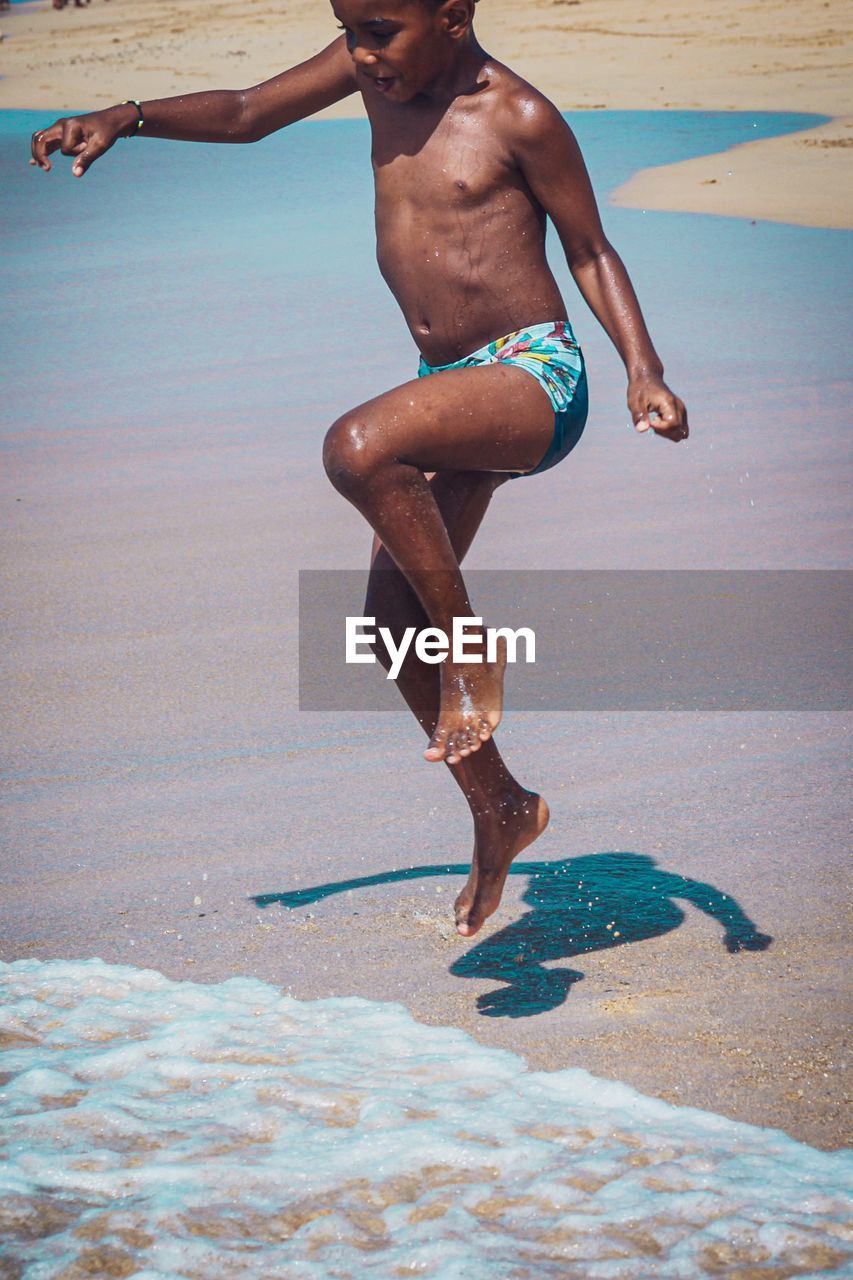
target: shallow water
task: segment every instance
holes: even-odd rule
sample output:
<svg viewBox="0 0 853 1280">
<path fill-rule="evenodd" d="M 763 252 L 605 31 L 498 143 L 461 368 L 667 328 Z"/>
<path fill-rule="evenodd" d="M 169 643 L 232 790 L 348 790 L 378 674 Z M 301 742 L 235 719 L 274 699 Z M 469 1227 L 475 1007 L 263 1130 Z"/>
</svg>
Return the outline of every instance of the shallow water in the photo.
<svg viewBox="0 0 853 1280">
<path fill-rule="evenodd" d="M 484 1048 L 459 1030 L 418 1025 L 402 1006 L 349 998 L 299 1003 L 259 980 L 241 978 L 210 986 L 170 981 L 156 972 L 102 963 L 27 960 L 0 967 L 3 996 L 0 1110 L 5 1157 L 0 1179 L 7 1273 L 33 1280 L 65 1275 L 222 1278 L 248 1274 L 281 1277 L 419 1276 L 491 1280 L 494 1276 L 608 1278 L 848 1274 L 853 1258 L 848 1230 L 853 1161 L 848 1153 L 821 1153 L 778 1133 L 664 1103 L 577 1070 L 533 1074 L 512 1054 Z"/>
<path fill-rule="evenodd" d="M 327 425 L 343 411 L 414 375 L 418 354 L 375 264 L 368 127 L 364 121 L 307 121 L 251 147 L 219 147 L 145 140 L 121 141 L 79 182 L 61 157 L 49 176 L 27 167 L 28 136 L 51 112 L 0 112 L 0 216 L 4 230 L 0 286 L 12 322 L 3 333 L 8 388 L 0 412 L 17 473 L 15 497 L 37 495 L 49 481 L 77 510 L 104 495 L 139 494 L 146 502 L 184 482 L 230 482 L 277 477 L 292 495 L 303 480 L 331 498 L 320 466 L 320 446 Z M 841 529 L 849 511 L 841 477 L 850 451 L 844 346 L 853 274 L 850 233 L 710 217 L 607 208 L 607 195 L 634 171 L 816 124 L 822 117 L 776 113 L 595 111 L 570 114 L 598 194 L 606 230 L 628 265 L 671 382 L 689 406 L 693 433 L 685 449 L 647 448 L 627 428 L 624 375 L 617 355 L 579 297 L 553 233 L 548 250 L 587 360 L 591 391 L 590 423 L 570 463 L 501 498 L 502 508 L 531 499 L 531 521 L 542 499 L 576 481 L 577 524 L 566 547 L 562 521 L 538 530 L 538 564 L 551 567 L 840 567 L 848 562 Z M 637 540 L 635 526 L 654 524 L 650 512 L 661 512 L 679 536 Z M 296 563 L 317 563 L 317 537 L 293 545 Z M 616 477 L 621 489 L 603 502 Z"/>
<path fill-rule="evenodd" d="M 107 497 L 143 507 L 188 484 L 279 482 L 291 497 L 305 484 L 305 506 L 333 497 L 322 474 L 319 449 L 327 426 L 343 411 L 414 375 L 418 355 L 375 263 L 368 128 L 364 121 L 307 121 L 250 147 L 219 147 L 145 140 L 120 141 L 80 182 L 60 157 L 49 176 L 27 166 L 29 132 L 49 120 L 50 112 L 0 112 L 0 215 L 4 229 L 0 290 L 13 321 L 3 334 L 8 387 L 0 412 L 14 466 L 14 498 L 49 494 L 77 513 Z M 850 449 L 844 347 L 853 264 L 850 233 L 710 217 L 607 208 L 607 195 L 634 171 L 809 126 L 822 117 L 778 113 L 606 112 L 571 113 L 601 204 L 607 232 L 629 266 L 671 383 L 689 406 L 693 433 L 685 449 L 673 450 L 630 436 L 623 371 L 612 346 L 579 298 L 553 233 L 548 249 L 587 361 L 591 391 L 590 423 L 570 463 L 501 498 L 501 508 L 522 507 L 521 520 L 538 521 L 540 503 L 573 483 L 576 520 L 567 543 L 562 520 L 537 528 L 537 563 L 543 567 L 840 567 L 848 562 L 842 531 L 850 512 L 842 477 Z M 295 564 L 319 563 L 317 531 L 298 517 L 288 532 Z M 658 528 L 662 519 L 679 535 L 637 538 L 637 523 Z M 341 566 L 340 542 L 327 563 Z"/>
<path fill-rule="evenodd" d="M 38 352 L 38 376 L 13 381 L 4 411 L 12 429 L 33 432 L 143 424 L 149 429 L 190 419 L 204 424 L 252 420 L 254 431 L 287 433 L 291 445 L 317 444 L 300 430 L 300 408 L 332 399 L 344 406 L 415 374 L 417 354 L 375 265 L 368 125 L 363 121 L 307 121 L 249 147 L 204 146 L 148 140 L 121 141 L 81 180 L 71 179 L 68 162 L 57 156 L 50 176 L 27 167 L 29 132 L 49 121 L 49 111 L 0 111 L 0 165 L 5 175 L 0 210 L 5 233 L 0 285 L 16 322 L 6 338 L 7 365 L 23 375 Z M 727 395 L 744 379 L 772 378 L 789 369 L 794 348 L 810 353 L 797 381 L 817 379 L 840 367 L 822 338 L 844 323 L 845 303 L 839 272 L 849 271 L 844 233 L 762 224 L 759 231 L 744 220 L 657 214 L 653 231 L 641 211 L 604 208 L 607 230 L 628 263 L 658 342 L 675 368 L 713 364 Z M 667 163 L 819 123 L 824 117 L 777 113 L 569 112 L 601 202 L 638 168 Z M 593 414 L 603 409 L 601 371 L 612 363 L 607 347 L 576 293 L 552 233 L 549 249 L 582 342 L 592 348 Z"/>
</svg>

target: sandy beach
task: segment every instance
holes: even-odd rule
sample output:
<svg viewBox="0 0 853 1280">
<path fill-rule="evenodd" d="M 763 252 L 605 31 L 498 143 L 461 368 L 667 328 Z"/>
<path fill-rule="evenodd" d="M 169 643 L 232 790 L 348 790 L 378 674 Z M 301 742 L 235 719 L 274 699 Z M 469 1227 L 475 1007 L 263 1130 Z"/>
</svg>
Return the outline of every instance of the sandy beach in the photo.
<svg viewBox="0 0 853 1280">
<path fill-rule="evenodd" d="M 668 1101 L 775 1128 L 827 1151 L 848 1144 L 845 978 L 849 716 L 841 711 L 514 713 L 501 730 L 510 761 L 534 760 L 532 783 L 552 800 L 553 822 L 535 853 L 577 880 L 614 870 L 625 881 L 620 910 L 637 922 L 652 869 L 700 888 L 665 929 L 638 926 L 630 944 L 562 950 L 553 910 L 535 902 L 535 869 L 519 866 L 466 971 L 449 913 L 469 850 L 468 822 L 442 770 L 421 763 L 418 737 L 404 715 L 299 714 L 296 704 L 296 568 L 363 567 L 369 540 L 360 518 L 331 491 L 318 461 L 323 429 L 341 410 L 339 391 L 361 400 L 410 369 L 413 348 L 378 280 L 350 286 L 346 255 L 370 254 L 369 193 L 357 190 L 364 240 L 347 242 L 347 211 L 333 210 L 319 285 L 278 228 L 287 211 L 240 204 L 243 169 L 220 187 L 199 168 L 183 204 L 178 159 L 161 187 L 154 147 L 140 147 L 139 207 L 120 186 L 23 172 L 14 181 L 40 183 L 14 245 L 21 268 L 8 293 L 29 338 L 18 353 L 7 437 L 13 462 L 3 484 L 8 627 L 3 959 L 99 957 L 201 982 L 258 976 L 307 1001 L 341 994 L 400 1001 L 423 1023 L 463 1028 L 485 1046 L 515 1050 L 535 1069 L 579 1067 Z M 804 229 L 852 227 L 850 10 L 840 2 L 656 6 L 615 0 L 481 1 L 480 37 L 566 109 L 794 111 L 832 117 L 825 126 L 642 172 L 612 193 L 612 217 L 633 246 L 667 237 L 628 208 L 719 213 L 738 220 L 719 232 L 733 280 L 705 271 L 700 305 L 712 342 L 654 291 L 663 258 L 629 257 L 698 427 L 684 451 L 629 437 L 619 365 L 600 334 L 586 348 L 597 374 L 595 422 L 568 474 L 504 486 L 471 565 L 523 568 L 533 545 L 538 568 L 847 568 L 846 359 L 831 338 L 843 326 L 844 288 L 833 283 L 832 234 Z M 0 109 L 70 110 L 262 79 L 308 55 L 331 36 L 326 6 L 307 0 L 204 4 L 201 0 L 95 0 L 83 10 L 25 3 L 0 17 Z M 551 940 L 567 999 L 536 1014 L 513 1004 L 502 931 L 520 921 Z M 327 298 L 337 299 L 343 328 L 363 318 L 367 356 L 342 350 L 328 386 L 296 376 L 325 330 Z M 667 221 L 675 297 L 689 296 L 694 262 L 711 256 L 686 219 Z M 729 896 L 772 944 L 767 950 L 727 950 L 715 902 Z M 791 373 L 779 353 L 794 341 L 786 309 L 814 353 L 808 369 Z M 260 353 L 247 338 L 288 323 L 288 377 L 276 382 L 277 330 Z M 316 179 L 351 191 L 340 151 L 328 153 L 342 169 Z M 740 314 L 738 263 L 756 265 Z M 196 209 L 222 214 L 213 234 L 196 224 Z M 101 218 L 114 238 L 96 243 L 88 218 Z M 260 248 L 234 244 L 245 217 Z M 300 297 L 300 325 L 289 324 L 288 291 Z M 32 380 L 28 352 L 45 353 Z M 134 149 L 116 148 L 116 174 Z"/>
<path fill-rule="evenodd" d="M 732 0 L 710 7 L 698 0 L 686 0 L 675 9 L 621 0 L 482 0 L 477 24 L 483 43 L 536 84 L 562 109 L 681 109 L 808 112 L 832 118 L 816 129 L 644 173 L 614 195 L 615 202 L 641 208 L 693 211 L 827 227 L 853 227 L 853 16 L 843 0 L 794 4 L 789 0 L 744 4 Z M 265 79 L 322 47 L 334 33 L 327 7 L 305 0 L 275 6 L 267 0 L 245 0 L 238 6 L 192 0 L 95 0 L 87 8 L 58 11 L 37 0 L 2 14 L 0 107 L 89 110 L 133 96 L 145 99 L 192 89 L 239 87 Z M 329 113 L 349 116 L 359 109 L 352 99 Z"/>
</svg>

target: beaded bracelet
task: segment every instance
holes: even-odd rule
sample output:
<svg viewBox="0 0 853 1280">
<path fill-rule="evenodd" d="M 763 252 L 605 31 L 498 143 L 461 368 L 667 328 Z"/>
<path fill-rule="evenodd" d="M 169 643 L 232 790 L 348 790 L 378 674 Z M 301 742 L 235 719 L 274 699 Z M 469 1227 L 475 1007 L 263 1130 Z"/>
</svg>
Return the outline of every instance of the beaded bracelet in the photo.
<svg viewBox="0 0 853 1280">
<path fill-rule="evenodd" d="M 142 107 L 139 100 L 125 100 L 119 105 L 134 105 L 138 114 L 138 119 L 135 126 L 124 136 L 128 138 L 135 136 L 142 128 L 144 123 L 144 117 Z"/>
</svg>

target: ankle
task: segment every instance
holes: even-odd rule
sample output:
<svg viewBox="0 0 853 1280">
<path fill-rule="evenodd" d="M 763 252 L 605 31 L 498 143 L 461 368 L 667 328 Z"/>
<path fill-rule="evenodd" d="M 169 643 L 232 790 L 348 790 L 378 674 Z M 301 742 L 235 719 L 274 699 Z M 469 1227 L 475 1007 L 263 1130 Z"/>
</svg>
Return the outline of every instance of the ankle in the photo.
<svg viewBox="0 0 853 1280">
<path fill-rule="evenodd" d="M 475 801 L 469 799 L 469 803 L 475 823 L 506 819 L 514 815 L 534 798 L 534 794 L 513 780 L 509 780 L 487 794 L 479 795 Z"/>
</svg>

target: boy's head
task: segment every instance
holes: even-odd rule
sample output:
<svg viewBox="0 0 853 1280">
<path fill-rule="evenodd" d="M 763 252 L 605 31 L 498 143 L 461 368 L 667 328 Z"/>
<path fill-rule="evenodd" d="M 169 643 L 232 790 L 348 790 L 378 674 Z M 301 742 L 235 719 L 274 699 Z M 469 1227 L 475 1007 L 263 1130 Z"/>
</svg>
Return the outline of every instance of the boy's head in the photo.
<svg viewBox="0 0 853 1280">
<path fill-rule="evenodd" d="M 427 90 L 450 69 L 471 35 L 476 0 L 332 0 L 333 11 L 344 33 L 362 91 L 369 94 L 378 94 L 396 102 L 406 102 Z"/>
</svg>

